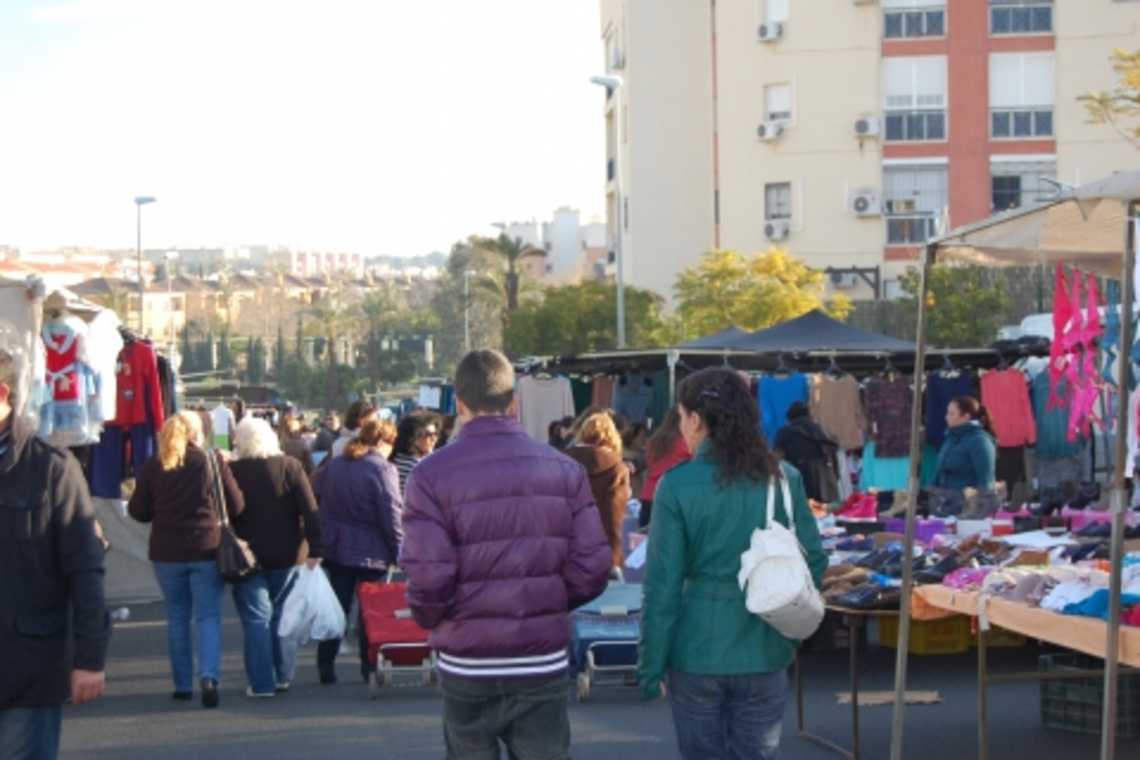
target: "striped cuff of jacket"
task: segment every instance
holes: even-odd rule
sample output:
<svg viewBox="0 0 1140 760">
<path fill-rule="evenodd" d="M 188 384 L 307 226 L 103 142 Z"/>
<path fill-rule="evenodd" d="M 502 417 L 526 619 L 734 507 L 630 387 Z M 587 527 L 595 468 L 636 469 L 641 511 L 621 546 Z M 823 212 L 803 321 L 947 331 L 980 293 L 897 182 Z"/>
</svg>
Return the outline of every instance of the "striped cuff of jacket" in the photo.
<svg viewBox="0 0 1140 760">
<path fill-rule="evenodd" d="M 566 649 L 545 655 L 504 658 L 465 658 L 439 652 L 438 669 L 442 672 L 452 676 L 468 678 L 504 678 L 539 677 L 561 673 L 568 669 L 569 664 Z"/>
</svg>

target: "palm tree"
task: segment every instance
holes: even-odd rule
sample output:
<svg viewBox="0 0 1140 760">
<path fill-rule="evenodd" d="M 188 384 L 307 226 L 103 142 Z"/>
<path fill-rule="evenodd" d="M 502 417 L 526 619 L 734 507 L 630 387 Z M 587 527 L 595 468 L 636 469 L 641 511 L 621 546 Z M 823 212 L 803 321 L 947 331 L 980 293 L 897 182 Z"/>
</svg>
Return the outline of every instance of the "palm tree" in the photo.
<svg viewBox="0 0 1140 760">
<path fill-rule="evenodd" d="M 534 256 L 547 256 L 546 251 L 523 242 L 521 238 L 511 238 L 504 232 L 497 238 L 478 238 L 474 241 L 476 248 L 500 256 L 505 262 L 502 283 L 508 312 L 516 310 L 519 306 L 520 278 L 519 262 L 524 258 Z"/>
<path fill-rule="evenodd" d="M 345 297 L 342 291 L 331 289 L 307 310 L 312 319 L 309 330 L 324 337 L 329 348 L 329 367 L 327 387 L 327 399 L 329 408 L 339 408 L 340 399 L 339 376 L 339 338 L 354 325 L 354 310 L 345 305 Z"/>
<path fill-rule="evenodd" d="M 92 296 L 91 299 L 100 305 L 116 314 L 125 324 L 130 310 L 131 293 L 124 289 L 117 287 L 112 287 L 106 294 Z"/>
</svg>

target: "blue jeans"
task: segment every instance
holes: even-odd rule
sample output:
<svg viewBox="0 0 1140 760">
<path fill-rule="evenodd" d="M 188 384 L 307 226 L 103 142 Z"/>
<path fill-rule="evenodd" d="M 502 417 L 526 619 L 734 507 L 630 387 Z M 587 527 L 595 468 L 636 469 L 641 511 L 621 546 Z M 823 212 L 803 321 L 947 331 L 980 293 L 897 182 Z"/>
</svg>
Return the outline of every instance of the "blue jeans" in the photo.
<svg viewBox="0 0 1140 760">
<path fill-rule="evenodd" d="M 565 674 L 538 678 L 477 680 L 459 678 L 441 673 L 439 677 L 443 698 L 443 721 L 447 760 L 498 760 L 500 756 L 500 741 L 505 745 L 512 760 L 567 760 L 570 741 L 568 684 Z"/>
<path fill-rule="evenodd" d="M 199 677 L 220 680 L 221 636 L 221 605 L 225 584 L 218 571 L 215 560 L 183 563 L 153 563 L 156 578 L 164 596 L 166 607 L 168 645 L 175 691 L 188 692 L 193 690 L 194 672 L 192 648 L 191 622 L 192 618 L 197 627 Z"/>
<path fill-rule="evenodd" d="M 47 707 L 25 708 L 11 708 L 0 710 L 0 760 L 55 760 L 58 754 L 61 730 L 62 705 Z"/>
<path fill-rule="evenodd" d="M 281 569 L 257 571 L 233 586 L 233 598 L 244 630 L 244 660 L 247 677 L 253 691 L 260 694 L 273 694 L 277 683 L 293 681 L 297 643 L 279 638 L 277 631 L 285 599 L 296 577 L 297 567 Z"/>
<path fill-rule="evenodd" d="M 681 756 L 687 760 L 777 760 L 787 687 L 786 673 L 782 670 L 775 673 L 757 673 L 733 675 L 697 675 L 674 671 L 667 672 L 667 689 Z"/>
</svg>

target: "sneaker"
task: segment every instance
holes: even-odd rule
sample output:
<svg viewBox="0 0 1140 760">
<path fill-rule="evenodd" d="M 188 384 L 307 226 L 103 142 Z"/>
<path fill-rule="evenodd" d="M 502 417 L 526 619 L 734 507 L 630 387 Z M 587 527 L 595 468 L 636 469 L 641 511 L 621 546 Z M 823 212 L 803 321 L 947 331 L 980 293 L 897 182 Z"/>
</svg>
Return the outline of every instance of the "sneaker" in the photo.
<svg viewBox="0 0 1140 760">
<path fill-rule="evenodd" d="M 276 683 L 275 688 L 276 692 L 285 692 L 289 690 L 291 686 L 291 681 L 280 681 Z"/>
<path fill-rule="evenodd" d="M 191 701 L 193 697 L 193 691 L 176 691 L 172 693 L 172 698 L 177 701 Z"/>
<path fill-rule="evenodd" d="M 251 686 L 248 686 L 246 692 L 246 696 L 250 698 L 261 699 L 272 698 L 276 695 L 274 692 L 266 693 L 261 693 L 255 692 Z"/>
<path fill-rule="evenodd" d="M 337 677 L 332 663 L 318 663 L 319 680 L 321 684 L 328 685 L 337 683 Z"/>
<path fill-rule="evenodd" d="M 216 708 L 220 700 L 218 692 L 218 680 L 207 677 L 200 678 L 201 696 L 201 703 L 204 708 Z"/>
</svg>

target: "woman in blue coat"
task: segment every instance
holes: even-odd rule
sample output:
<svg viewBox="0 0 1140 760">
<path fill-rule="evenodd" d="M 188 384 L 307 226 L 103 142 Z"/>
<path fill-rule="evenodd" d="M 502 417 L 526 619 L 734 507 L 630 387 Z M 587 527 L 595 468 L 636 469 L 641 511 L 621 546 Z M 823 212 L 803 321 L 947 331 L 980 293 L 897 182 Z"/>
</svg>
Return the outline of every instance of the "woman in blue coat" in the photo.
<svg viewBox="0 0 1140 760">
<path fill-rule="evenodd" d="M 957 396 L 948 405 L 946 419 L 948 428 L 943 445 L 938 456 L 935 476 L 930 485 L 960 491 L 966 488 L 993 489 L 995 484 L 996 446 L 996 435 L 989 412 L 972 396 Z"/>
</svg>

